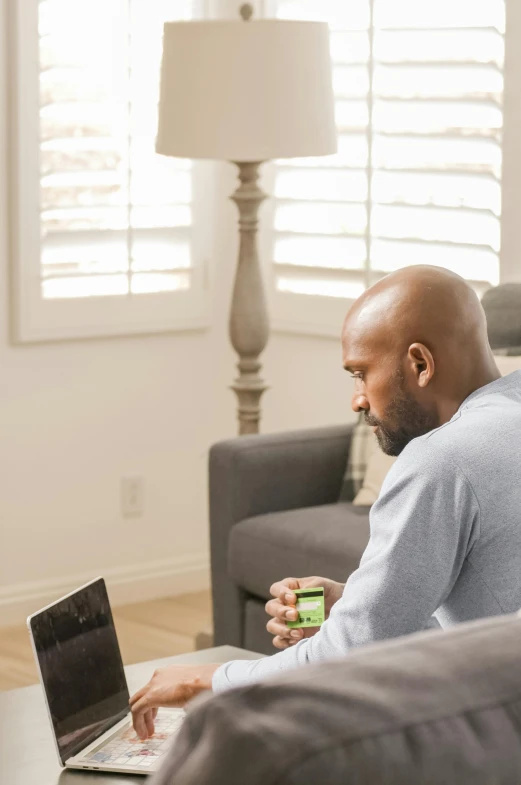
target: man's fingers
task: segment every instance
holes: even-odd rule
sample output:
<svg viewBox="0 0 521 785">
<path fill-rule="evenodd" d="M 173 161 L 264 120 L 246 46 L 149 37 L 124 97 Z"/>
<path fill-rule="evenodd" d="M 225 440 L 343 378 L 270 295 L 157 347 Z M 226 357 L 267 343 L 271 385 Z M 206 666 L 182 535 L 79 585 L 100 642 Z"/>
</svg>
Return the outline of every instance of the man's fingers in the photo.
<svg viewBox="0 0 521 785">
<path fill-rule="evenodd" d="M 293 592 L 289 591 L 287 587 L 282 587 L 279 597 L 280 601 L 287 606 L 291 606 L 295 605 L 297 601 L 297 597 Z"/>
<path fill-rule="evenodd" d="M 146 685 L 146 686 L 142 688 L 138 691 L 131 697 L 129 701 L 129 705 L 132 707 L 136 703 L 144 696 L 148 689 L 149 685 Z"/>
<path fill-rule="evenodd" d="M 157 709 L 144 712 L 144 722 L 146 727 L 148 738 L 153 737 L 155 728 L 154 719 L 154 711 L 157 715 Z"/>
<path fill-rule="evenodd" d="M 145 720 L 145 714 L 149 709 L 146 697 L 145 696 L 132 705 L 132 718 L 134 729 L 139 738 L 144 740 L 144 739 L 148 738 L 148 732 Z"/>
<path fill-rule="evenodd" d="M 267 614 L 274 617 L 278 616 L 278 611 L 281 605 L 280 600 L 269 600 L 265 606 L 265 610 Z"/>
<path fill-rule="evenodd" d="M 275 636 L 273 640 L 273 645 L 278 649 L 286 649 L 297 644 L 299 640 L 295 638 L 284 638 L 280 636 Z"/>
<path fill-rule="evenodd" d="M 298 613 L 295 608 L 288 608 L 288 606 L 283 604 L 280 600 L 271 600 L 266 603 L 265 609 L 268 615 L 283 620 L 296 621 L 298 618 Z"/>
<path fill-rule="evenodd" d="M 291 591 L 299 588 L 299 583 L 298 579 L 294 578 L 287 578 L 282 581 L 277 582 L 272 585 L 270 589 L 270 594 L 275 597 L 279 599 L 287 593 L 291 596 L 295 598 L 294 603 L 296 600 L 296 596 Z"/>
<path fill-rule="evenodd" d="M 282 638 L 288 638 L 290 631 L 285 625 L 274 619 L 271 619 L 266 626 L 267 631 L 274 636 L 278 636 Z"/>
<path fill-rule="evenodd" d="M 131 709 L 133 717 L 144 714 L 144 712 L 149 710 L 152 708 L 149 704 L 148 694 L 146 694 L 138 700 L 132 705 Z"/>
<path fill-rule="evenodd" d="M 133 719 L 134 729 L 137 735 L 140 739 L 144 741 L 148 738 L 148 733 L 144 719 L 144 715 L 140 714 Z"/>
<path fill-rule="evenodd" d="M 283 639 L 289 639 L 300 640 L 303 636 L 303 631 L 299 628 L 289 628 L 284 624 L 275 619 L 271 619 L 266 626 L 268 632 Z"/>
</svg>

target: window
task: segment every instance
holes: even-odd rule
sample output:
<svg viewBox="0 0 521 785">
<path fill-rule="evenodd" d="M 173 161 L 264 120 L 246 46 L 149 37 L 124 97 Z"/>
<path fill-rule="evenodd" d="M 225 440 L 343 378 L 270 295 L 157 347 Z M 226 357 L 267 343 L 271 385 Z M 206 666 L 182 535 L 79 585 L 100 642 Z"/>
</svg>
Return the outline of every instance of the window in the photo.
<svg viewBox="0 0 521 785">
<path fill-rule="evenodd" d="M 17 152 L 13 174 L 16 207 L 15 268 L 18 340 L 38 340 L 169 329 L 202 325 L 205 319 L 202 253 L 195 241 L 194 193 L 198 186 L 197 165 L 189 161 L 162 157 L 154 153 L 163 23 L 171 19 L 189 19 L 198 13 L 198 3 L 192 0 L 16 0 L 15 98 L 17 123 L 12 133 Z"/>
<path fill-rule="evenodd" d="M 329 332 L 333 313 L 337 332 L 340 314 L 346 312 L 345 298 L 354 299 L 383 275 L 408 265 L 422 263 L 445 266 L 472 282 L 478 293 L 499 282 L 502 144 L 502 113 L 505 12 L 503 0 L 323 0 L 279 0 L 275 7 L 279 18 L 322 19 L 330 24 L 339 145 L 338 154 L 323 159 L 290 159 L 277 162 L 275 169 L 274 243 L 275 313 L 279 326 L 298 326 L 314 332 Z"/>
</svg>

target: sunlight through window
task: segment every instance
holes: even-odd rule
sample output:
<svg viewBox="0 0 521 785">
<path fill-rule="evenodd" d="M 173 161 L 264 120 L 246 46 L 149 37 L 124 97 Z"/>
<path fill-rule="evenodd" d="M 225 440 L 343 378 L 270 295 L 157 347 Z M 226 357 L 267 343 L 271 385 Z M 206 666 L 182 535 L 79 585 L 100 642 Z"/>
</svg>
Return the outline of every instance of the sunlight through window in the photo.
<svg viewBox="0 0 521 785">
<path fill-rule="evenodd" d="M 39 0 L 40 113 L 40 199 L 42 295 L 47 299 L 87 298 L 173 291 L 190 287 L 190 228 L 192 221 L 192 175 L 190 162 L 159 157 L 155 152 L 155 142 L 163 21 L 192 18 L 194 3 L 189 0 Z"/>
<path fill-rule="evenodd" d="M 499 282 L 503 100 L 503 73 L 505 10 L 503 0 L 372 0 L 278 0 L 277 13 L 280 18 L 321 20 L 329 23 L 339 139 L 338 154 L 320 159 L 291 159 L 276 162 L 274 263 L 277 290 L 299 294 L 352 297 L 387 273 L 408 265 L 423 263 L 444 266 L 467 278 L 479 292 Z"/>
</svg>

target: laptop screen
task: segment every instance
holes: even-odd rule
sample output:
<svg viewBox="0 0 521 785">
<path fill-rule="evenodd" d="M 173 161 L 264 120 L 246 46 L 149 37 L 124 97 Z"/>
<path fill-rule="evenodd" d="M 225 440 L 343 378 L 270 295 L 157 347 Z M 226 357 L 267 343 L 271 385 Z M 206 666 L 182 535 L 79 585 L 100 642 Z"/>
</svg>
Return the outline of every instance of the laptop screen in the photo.
<svg viewBox="0 0 521 785">
<path fill-rule="evenodd" d="M 129 696 L 118 642 L 104 580 L 99 579 L 32 617 L 30 621 L 34 644 L 60 755 L 63 763 L 108 729 L 129 711 Z"/>
</svg>

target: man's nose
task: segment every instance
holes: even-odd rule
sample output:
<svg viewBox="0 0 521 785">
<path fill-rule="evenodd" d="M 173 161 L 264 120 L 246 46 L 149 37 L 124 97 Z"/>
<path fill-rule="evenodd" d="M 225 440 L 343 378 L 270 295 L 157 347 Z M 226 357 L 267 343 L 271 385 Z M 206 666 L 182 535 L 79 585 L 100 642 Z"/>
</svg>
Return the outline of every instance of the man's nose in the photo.
<svg viewBox="0 0 521 785">
<path fill-rule="evenodd" d="M 367 399 L 365 395 L 360 393 L 355 393 L 352 398 L 352 403 L 351 401 L 352 408 L 355 413 L 358 413 L 362 411 L 369 411 L 369 404 Z"/>
</svg>

